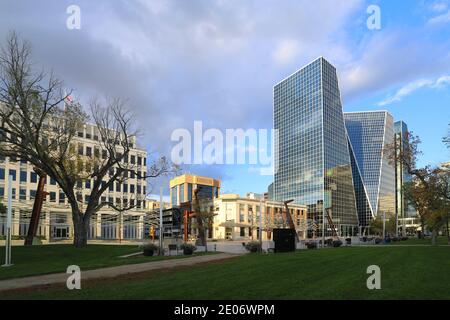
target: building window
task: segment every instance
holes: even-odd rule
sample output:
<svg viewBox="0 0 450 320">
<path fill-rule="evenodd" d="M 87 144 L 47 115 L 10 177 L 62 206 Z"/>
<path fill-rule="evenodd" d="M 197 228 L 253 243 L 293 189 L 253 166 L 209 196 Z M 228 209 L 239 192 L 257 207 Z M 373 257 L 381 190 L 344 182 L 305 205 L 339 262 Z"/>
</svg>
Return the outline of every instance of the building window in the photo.
<svg viewBox="0 0 450 320">
<path fill-rule="evenodd" d="M 92 188 L 91 187 L 91 180 L 86 180 L 85 184 L 85 188 L 88 189 Z"/>
<path fill-rule="evenodd" d="M 121 190 L 121 186 L 119 182 L 116 182 L 116 192 L 120 192 Z"/>
<path fill-rule="evenodd" d="M 24 188 L 20 188 L 19 191 L 19 196 L 20 200 L 26 200 L 26 189 Z"/>
<path fill-rule="evenodd" d="M 177 186 L 173 186 L 175 187 L 172 187 L 171 197 L 172 195 L 172 197 L 171 201 L 173 206 L 178 205 L 178 190 Z"/>
<path fill-rule="evenodd" d="M 51 192 L 49 193 L 50 197 L 50 202 L 56 202 L 56 192 Z"/>
<path fill-rule="evenodd" d="M 180 186 L 180 203 L 186 202 L 185 201 L 184 193 L 185 191 L 185 186 L 186 185 L 182 184 Z"/>
<path fill-rule="evenodd" d="M 30 175 L 30 182 L 33 183 L 37 183 L 38 177 L 37 173 L 33 172 L 31 172 Z"/>
<path fill-rule="evenodd" d="M 92 148 L 90 147 L 86 147 L 86 156 L 87 156 L 91 157 L 92 155 Z"/>
<path fill-rule="evenodd" d="M 56 185 L 56 181 L 52 178 L 50 176 L 50 184 L 52 185 Z"/>
<path fill-rule="evenodd" d="M 245 206 L 242 204 L 240 204 L 239 207 L 239 221 L 241 222 L 245 222 L 245 216 L 244 212 L 245 210 Z"/>
<path fill-rule="evenodd" d="M 128 193 L 128 184 L 123 184 L 123 191 L 124 193 Z"/>
<path fill-rule="evenodd" d="M 27 172 L 25 171 L 20 171 L 20 182 L 27 182 Z"/>
<path fill-rule="evenodd" d="M 36 190 L 30 190 L 30 200 L 34 199 L 36 196 Z"/>
<path fill-rule="evenodd" d="M 246 228 L 242 227 L 240 229 L 240 235 L 241 237 L 245 237 L 245 229 Z"/>
<path fill-rule="evenodd" d="M 0 187 L 0 197 L 2 197 L 3 199 L 4 195 L 4 191 L 5 191 L 4 187 Z"/>
<path fill-rule="evenodd" d="M 60 204 L 64 204 L 65 200 L 65 193 L 61 191 L 59 194 L 59 202 Z"/>
<path fill-rule="evenodd" d="M 134 194 L 135 192 L 135 185 L 131 184 L 130 185 L 130 193 Z"/>
<path fill-rule="evenodd" d="M 5 178 L 5 169 L 4 168 L 0 168 L 0 180 L 4 180 Z"/>
<path fill-rule="evenodd" d="M 12 180 L 15 181 L 16 181 L 16 170 L 11 170 L 10 168 L 9 173 L 9 175 L 12 175 Z"/>
<path fill-rule="evenodd" d="M 83 155 L 83 145 L 78 145 L 78 153 L 79 155 Z"/>
<path fill-rule="evenodd" d="M 138 156 L 137 158 L 137 162 L 138 166 L 141 166 L 142 164 L 142 157 Z"/>
</svg>

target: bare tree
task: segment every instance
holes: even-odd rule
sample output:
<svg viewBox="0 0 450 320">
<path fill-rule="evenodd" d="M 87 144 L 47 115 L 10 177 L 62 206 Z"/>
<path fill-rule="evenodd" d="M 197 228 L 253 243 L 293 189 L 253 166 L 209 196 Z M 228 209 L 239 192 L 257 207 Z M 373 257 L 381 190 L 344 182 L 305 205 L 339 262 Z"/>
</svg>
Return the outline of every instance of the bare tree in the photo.
<svg viewBox="0 0 450 320">
<path fill-rule="evenodd" d="M 134 147 L 136 132 L 133 128 L 133 116 L 122 99 L 107 99 L 103 102 L 94 99 L 90 105 L 90 109 L 97 134 L 94 140 L 94 151 L 91 155 L 79 151 L 80 141 L 77 137 L 77 132 L 88 122 L 89 117 L 81 105 L 72 102 L 67 107 L 64 101 L 69 97 L 62 89 L 62 82 L 54 77 L 52 73 L 48 75 L 43 72 L 34 72 L 30 59 L 31 52 L 29 43 L 20 41 L 15 33 L 11 33 L 0 55 L 0 153 L 5 156 L 16 157 L 29 162 L 55 180 L 66 196 L 71 208 L 74 228 L 74 244 L 77 248 L 86 246 L 91 217 L 103 207 L 108 206 L 121 212 L 131 209 L 137 204 L 125 203 L 119 205 L 106 201 L 101 201 L 101 195 L 116 183 L 120 184 L 132 177 L 143 180 L 170 173 L 174 169 L 164 156 L 149 166 L 147 172 L 140 171 L 140 166 L 129 161 L 130 150 Z M 80 199 L 81 192 L 80 185 L 87 180 L 93 181 L 88 199 Z M 144 193 L 136 197 L 145 197 Z"/>
<path fill-rule="evenodd" d="M 192 205 L 195 215 L 196 223 L 196 227 L 198 231 L 198 238 L 201 246 L 205 246 L 205 253 L 207 250 L 207 243 L 206 230 L 211 229 L 213 224 L 213 220 L 215 215 L 214 206 L 214 202 L 212 198 L 203 198 L 199 197 L 198 192 L 199 194 L 199 189 L 195 189 L 194 194 L 193 205 Z"/>
</svg>

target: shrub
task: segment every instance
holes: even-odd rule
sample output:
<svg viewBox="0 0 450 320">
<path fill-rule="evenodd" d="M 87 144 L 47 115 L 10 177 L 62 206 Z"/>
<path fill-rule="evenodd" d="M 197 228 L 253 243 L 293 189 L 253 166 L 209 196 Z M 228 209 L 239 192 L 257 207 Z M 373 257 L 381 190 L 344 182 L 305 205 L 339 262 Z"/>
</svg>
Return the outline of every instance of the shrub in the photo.
<svg viewBox="0 0 450 320">
<path fill-rule="evenodd" d="M 403 237 L 402 236 L 401 241 L 405 241 L 408 240 L 408 237 Z"/>
<path fill-rule="evenodd" d="M 192 255 L 195 250 L 197 249 L 196 246 L 193 245 L 188 243 L 182 243 L 180 247 L 183 251 L 184 255 Z"/>
<path fill-rule="evenodd" d="M 158 251 L 159 247 L 156 245 L 152 243 L 144 243 L 146 244 L 142 244 L 140 247 L 143 252 L 143 255 L 146 256 L 153 256 L 156 251 Z"/>
<path fill-rule="evenodd" d="M 333 239 L 329 238 L 331 239 L 326 239 L 324 243 L 325 243 L 325 245 L 330 247 L 333 246 Z"/>
<path fill-rule="evenodd" d="M 349 238 L 346 238 L 345 240 L 347 245 L 350 245 L 351 244 L 351 240 L 353 239 Z"/>
<path fill-rule="evenodd" d="M 317 249 L 317 243 L 315 242 L 306 242 L 305 244 L 308 249 Z"/>
<path fill-rule="evenodd" d="M 399 240 L 399 238 L 395 237 L 394 237 L 390 239 L 394 242 L 400 241 Z"/>
<path fill-rule="evenodd" d="M 342 246 L 343 242 L 340 240 L 336 240 L 332 242 L 333 247 L 338 247 Z"/>
<path fill-rule="evenodd" d="M 380 238 L 375 238 L 375 244 L 379 244 L 382 243 L 382 239 Z"/>
<path fill-rule="evenodd" d="M 259 251 L 261 247 L 260 244 L 260 242 L 256 241 L 252 241 L 245 244 L 245 249 L 252 253 L 255 253 Z"/>
</svg>

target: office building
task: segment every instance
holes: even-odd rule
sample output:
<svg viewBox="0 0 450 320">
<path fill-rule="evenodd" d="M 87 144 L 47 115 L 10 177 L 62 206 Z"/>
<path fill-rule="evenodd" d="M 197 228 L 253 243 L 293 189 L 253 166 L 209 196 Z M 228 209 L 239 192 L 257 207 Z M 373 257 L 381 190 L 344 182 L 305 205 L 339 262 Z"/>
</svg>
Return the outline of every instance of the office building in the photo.
<svg viewBox="0 0 450 320">
<path fill-rule="evenodd" d="M 394 124 L 393 117 L 386 111 L 367 111 L 365 112 L 348 112 L 344 113 L 344 117 L 349 140 L 349 147 L 351 156 L 358 215 L 360 224 L 363 228 L 367 227 L 372 219 L 383 214 L 392 215 L 395 213 L 395 175 L 394 166 L 390 164 L 385 152 L 385 146 L 393 143 L 394 139 Z"/>
<path fill-rule="evenodd" d="M 396 195 L 396 214 L 398 219 L 402 219 L 411 218 L 417 216 L 416 210 L 408 202 L 405 196 L 403 187 L 406 183 L 411 182 L 412 178 L 408 171 L 405 167 L 401 161 L 396 161 L 395 166 L 395 173 Z M 394 125 L 395 145 L 398 152 L 403 152 L 403 153 L 407 150 L 409 141 L 408 134 L 408 128 L 406 123 L 402 121 L 396 121 Z"/>
<path fill-rule="evenodd" d="M 320 57 L 274 86 L 274 129 L 278 131 L 279 141 L 274 150 L 278 150 L 278 169 L 274 176 L 273 191 L 273 200 L 280 202 L 293 199 L 295 204 L 306 205 L 309 217 L 319 226 L 317 235 L 320 236 L 325 229 L 325 236 L 332 236 L 334 231 L 329 222 L 331 217 L 331 222 L 340 236 L 350 236 L 358 234 L 358 220 L 352 176 L 352 169 L 336 69 L 328 62 L 324 58 Z M 308 236 L 312 237 L 313 231 L 308 229 Z"/>
<path fill-rule="evenodd" d="M 179 206 L 183 203 L 192 201 L 193 195 L 194 190 L 198 189 L 198 198 L 213 199 L 218 197 L 220 193 L 220 181 L 212 178 L 199 176 L 195 175 L 186 174 L 173 178 L 170 182 L 170 197 L 172 206 Z"/>
<path fill-rule="evenodd" d="M 102 202 L 113 203 L 117 206 L 134 206 L 133 209 L 120 213 L 107 206 L 103 207 L 98 213 L 92 216 L 89 233 L 89 239 L 93 240 L 142 239 L 144 224 L 144 217 L 146 213 L 146 180 L 138 179 L 135 175 L 131 174 L 122 184 L 118 182 L 105 191 L 101 198 Z M 27 234 L 39 178 L 33 170 L 33 166 L 29 163 L 12 157 L 0 157 L 0 199 L 3 204 L 7 203 L 8 176 L 13 175 L 12 190 L 13 218 L 12 235 L 22 238 Z M 52 241 L 68 240 L 73 238 L 72 212 L 66 196 L 53 179 L 48 178 L 45 185 L 46 196 L 41 212 L 37 235 L 47 242 Z M 96 152 L 103 154 L 100 149 L 102 145 L 99 141 L 99 132 L 95 125 L 87 124 L 79 128 L 75 141 L 79 155 L 90 156 Z M 132 137 L 132 148 L 126 161 L 135 166 L 135 169 L 145 174 L 147 170 L 147 151 L 136 146 L 136 139 Z M 87 180 L 77 184 L 77 198 L 80 203 L 87 203 L 93 181 Z M 2 214 L 0 218 L 0 236 L 5 235 L 6 225 L 6 215 Z"/>
</svg>

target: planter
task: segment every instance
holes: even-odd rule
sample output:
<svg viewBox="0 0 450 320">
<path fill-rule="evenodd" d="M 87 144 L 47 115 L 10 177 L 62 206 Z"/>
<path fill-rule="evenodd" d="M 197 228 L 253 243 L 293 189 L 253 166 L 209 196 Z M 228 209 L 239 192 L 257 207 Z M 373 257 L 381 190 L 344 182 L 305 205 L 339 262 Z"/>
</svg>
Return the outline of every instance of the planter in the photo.
<svg viewBox="0 0 450 320">
<path fill-rule="evenodd" d="M 334 241 L 333 242 L 333 247 L 336 247 L 334 248 L 342 246 L 343 242 L 342 244 L 342 241 L 338 240 Z"/>
<path fill-rule="evenodd" d="M 153 256 L 154 254 L 154 250 L 150 249 L 144 249 L 143 251 L 143 255 L 146 256 Z"/>
<path fill-rule="evenodd" d="M 191 255 L 193 254 L 193 250 L 191 248 L 185 247 L 183 250 L 184 255 Z"/>
</svg>

